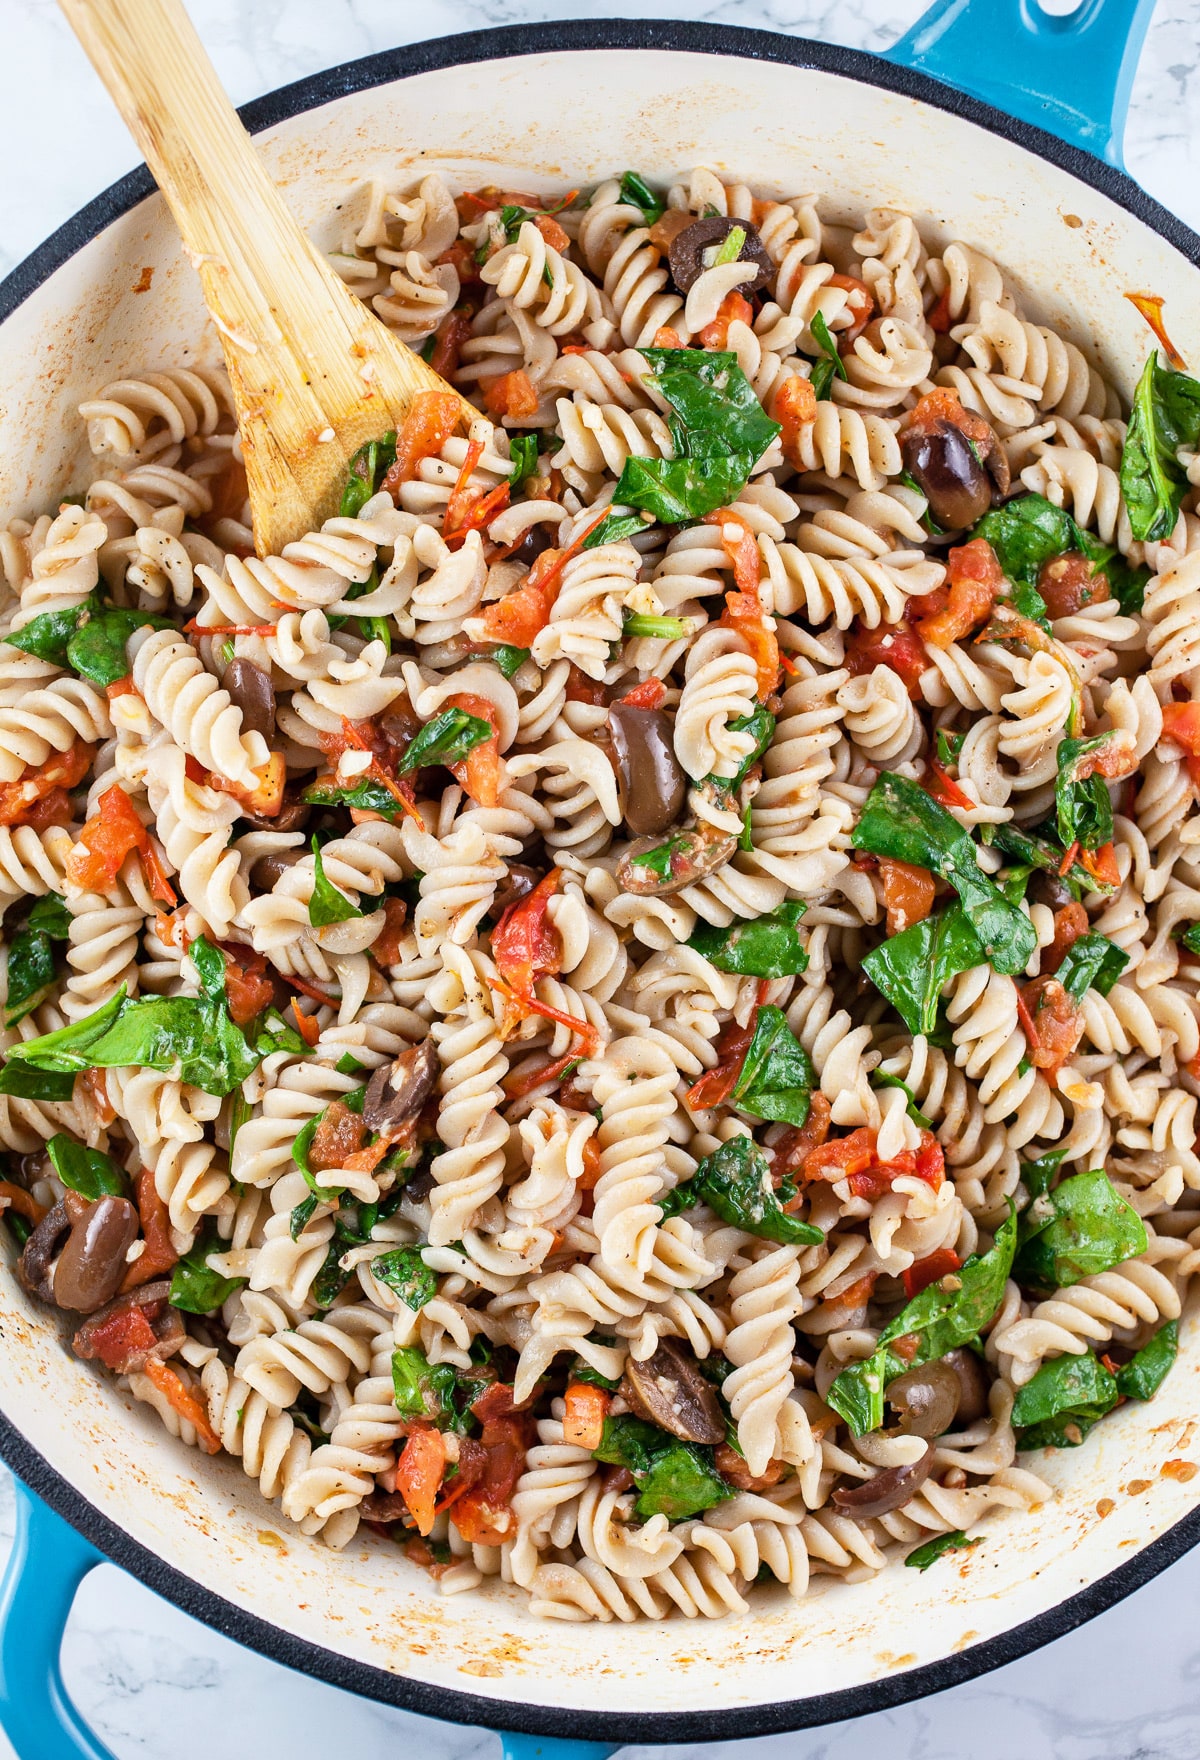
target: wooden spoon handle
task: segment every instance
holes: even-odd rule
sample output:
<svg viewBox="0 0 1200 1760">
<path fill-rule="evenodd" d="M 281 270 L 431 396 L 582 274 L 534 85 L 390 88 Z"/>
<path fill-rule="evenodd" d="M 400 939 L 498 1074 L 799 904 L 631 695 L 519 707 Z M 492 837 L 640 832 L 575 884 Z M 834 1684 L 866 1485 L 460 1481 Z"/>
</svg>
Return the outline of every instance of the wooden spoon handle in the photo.
<svg viewBox="0 0 1200 1760">
<path fill-rule="evenodd" d="M 450 389 L 417 355 L 394 338 L 321 257 L 282 202 L 228 98 L 180 0 L 59 0 L 63 11 L 123 116 L 173 212 L 221 338 L 234 389 L 260 554 L 272 553 L 330 511 L 354 448 L 399 423 L 418 391 Z M 463 400 L 464 420 L 476 413 Z"/>
</svg>

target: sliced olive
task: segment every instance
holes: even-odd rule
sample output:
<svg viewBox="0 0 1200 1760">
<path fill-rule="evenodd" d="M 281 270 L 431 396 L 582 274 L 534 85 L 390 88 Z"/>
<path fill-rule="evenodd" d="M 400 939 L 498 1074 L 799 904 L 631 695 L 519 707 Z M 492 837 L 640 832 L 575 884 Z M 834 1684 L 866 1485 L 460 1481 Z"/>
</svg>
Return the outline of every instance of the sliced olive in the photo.
<svg viewBox="0 0 1200 1760">
<path fill-rule="evenodd" d="M 179 1349 L 188 1335 L 178 1310 L 169 1305 L 170 1283 L 164 1279 L 149 1283 L 119 1296 L 86 1319 L 73 1338 L 72 1347 L 77 1356 L 90 1360 L 98 1355 L 97 1339 L 107 1332 L 102 1340 L 106 1365 L 122 1375 L 140 1371 L 151 1358 L 165 1360 Z M 142 1310 L 154 1337 L 147 1343 L 143 1332 L 142 1342 L 129 1346 L 116 1360 L 112 1360 L 112 1333 L 107 1326 L 115 1315 L 136 1309 Z"/>
<path fill-rule="evenodd" d="M 949 419 L 939 418 L 931 425 L 910 428 L 900 439 L 904 466 L 925 494 L 934 520 L 947 531 L 970 527 L 1005 496 L 1010 482 L 1010 470 L 1002 445 L 989 427 L 983 439 L 971 439 Z"/>
<path fill-rule="evenodd" d="M 376 1491 L 362 1500 L 357 1507 L 361 1519 L 368 1523 L 389 1526 L 396 1522 L 411 1522 L 406 1499 L 401 1492 Z"/>
<path fill-rule="evenodd" d="M 883 1471 L 867 1481 L 850 1488 L 840 1488 L 834 1491 L 832 1500 L 839 1510 L 857 1520 L 864 1521 L 890 1513 L 910 1501 L 928 1477 L 933 1463 L 933 1446 L 928 1444 L 922 1456 L 915 1462 Z"/>
<path fill-rule="evenodd" d="M 117 1293 L 129 1267 L 127 1252 L 139 1235 L 138 1209 L 125 1198 L 105 1196 L 88 1205 L 74 1225 L 57 1261 L 53 1278 L 54 1299 L 59 1307 L 89 1314 L 110 1302 Z"/>
<path fill-rule="evenodd" d="M 618 862 L 616 876 L 622 890 L 640 896 L 664 896 L 676 893 L 723 866 L 737 850 L 737 837 L 706 824 L 686 828 L 664 837 L 660 834 L 641 838 L 629 846 Z"/>
<path fill-rule="evenodd" d="M 254 662 L 239 657 L 232 660 L 226 669 L 222 679 L 222 684 L 242 714 L 243 730 L 259 732 L 269 743 L 274 734 L 276 706 L 274 686 L 268 674 Z"/>
<path fill-rule="evenodd" d="M 965 1428 L 985 1415 L 989 1409 L 989 1380 L 984 1366 L 975 1352 L 965 1347 L 950 1351 L 942 1361 L 958 1375 L 960 1389 L 956 1420 L 959 1429 Z"/>
<path fill-rule="evenodd" d="M 53 1303 L 55 1299 L 53 1285 L 53 1263 L 72 1226 L 72 1217 L 64 1201 L 60 1201 L 40 1221 L 26 1240 L 19 1263 L 19 1277 L 24 1288 L 44 1302 Z"/>
<path fill-rule="evenodd" d="M 510 865 L 505 880 L 499 885 L 493 899 L 490 915 L 497 921 L 507 909 L 527 896 L 534 890 L 542 877 L 538 869 L 530 865 L 517 863 Z"/>
<path fill-rule="evenodd" d="M 513 559 L 530 566 L 545 551 L 553 546 L 554 538 L 552 533 L 544 524 L 538 523 L 527 529 L 513 554 Z"/>
<path fill-rule="evenodd" d="M 642 1417 L 685 1441 L 712 1444 L 725 1441 L 725 1422 L 714 1387 L 701 1373 L 694 1359 L 678 1341 L 664 1337 L 651 1357 L 640 1362 L 627 1359 L 623 1389 L 630 1406 Z"/>
<path fill-rule="evenodd" d="M 736 258 L 738 262 L 754 264 L 756 271 L 755 279 L 739 284 L 738 291 L 745 295 L 765 285 L 772 276 L 775 267 L 755 226 L 749 221 L 726 217 L 712 216 L 695 222 L 681 231 L 671 240 L 668 257 L 672 277 L 679 291 L 686 294 L 711 263 L 705 261 L 705 252 L 712 246 L 719 247 L 736 228 L 746 235 Z"/>
<path fill-rule="evenodd" d="M 939 1436 L 950 1429 L 958 1409 L 961 1391 L 959 1378 L 953 1366 L 941 1359 L 911 1369 L 890 1382 L 886 1390 L 887 1400 L 899 1415 L 899 1431 L 928 1438 Z"/>
<path fill-rule="evenodd" d="M 380 730 L 392 745 L 403 751 L 421 729 L 423 724 L 410 705 L 406 696 L 402 695 L 393 701 L 379 719 Z"/>
<path fill-rule="evenodd" d="M 259 856 L 250 867 L 249 876 L 252 885 L 261 892 L 271 891 L 285 872 L 299 860 L 305 852 L 301 850 L 285 850 Z"/>
<path fill-rule="evenodd" d="M 381 1066 L 371 1078 L 364 1101 L 362 1117 L 368 1128 L 388 1137 L 394 1137 L 418 1114 L 432 1090 L 440 1068 L 435 1047 L 430 1037 L 403 1052 L 389 1065 Z"/>
<path fill-rule="evenodd" d="M 287 789 L 280 811 L 271 817 L 242 806 L 241 817 L 257 829 L 284 832 L 299 830 L 305 827 L 314 809 L 311 803 L 304 801 L 298 789 Z"/>
<path fill-rule="evenodd" d="M 687 778 L 674 752 L 672 719 L 662 711 L 640 708 L 618 703 L 609 710 L 608 725 L 625 825 L 632 836 L 663 833 L 678 818 L 686 798 Z"/>
</svg>

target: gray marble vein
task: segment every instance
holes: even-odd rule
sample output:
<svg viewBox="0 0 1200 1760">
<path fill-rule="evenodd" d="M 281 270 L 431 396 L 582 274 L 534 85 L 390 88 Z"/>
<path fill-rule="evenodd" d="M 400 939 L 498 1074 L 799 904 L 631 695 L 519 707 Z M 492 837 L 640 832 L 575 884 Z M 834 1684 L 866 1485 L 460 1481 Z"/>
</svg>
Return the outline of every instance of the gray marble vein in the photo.
<svg viewBox="0 0 1200 1760">
<path fill-rule="evenodd" d="M 704 1760 L 932 1760 L 1193 1760 L 1200 1751 L 1200 1555 L 1192 1555 L 1121 1605 L 1058 1643 L 975 1683 L 899 1710 L 802 1734 L 679 1752 Z M 379 1760 L 418 1750 L 429 1760 L 497 1760 L 496 1737 L 371 1705 L 264 1660 L 191 1620 L 107 1565 L 84 1583 L 63 1647 L 67 1683 L 81 1709 L 123 1760 L 326 1760 L 330 1755 Z M 192 0 L 191 12 L 237 102 L 335 63 L 403 42 L 451 32 L 553 17 L 644 16 L 705 19 L 798 33 L 874 50 L 885 48 L 920 12 L 919 0 L 658 0 L 648 6 L 581 0 L 262 0 Z M 5 271 L 135 160 L 128 138 L 51 0 L 0 0 L 6 78 L 0 125 L 0 271 Z M 1160 0 L 1138 73 L 1125 146 L 1130 170 L 1164 205 L 1200 227 L 1200 0 Z M 7 1555 L 12 1529 L 11 1484 L 0 1474 L 0 1563 Z M 0 1735 L 0 1760 L 11 1760 L 11 1749 Z"/>
</svg>

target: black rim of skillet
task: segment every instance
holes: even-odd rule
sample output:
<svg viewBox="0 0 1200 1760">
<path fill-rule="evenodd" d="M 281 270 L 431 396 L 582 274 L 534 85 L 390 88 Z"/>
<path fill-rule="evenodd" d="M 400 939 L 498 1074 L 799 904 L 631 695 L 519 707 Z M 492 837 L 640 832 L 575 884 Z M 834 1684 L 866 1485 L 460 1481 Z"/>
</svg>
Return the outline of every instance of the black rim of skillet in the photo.
<svg viewBox="0 0 1200 1760">
<path fill-rule="evenodd" d="M 36 1451 L 6 1417 L 0 1414 L 0 1455 L 23 1481 L 118 1566 L 187 1613 L 266 1657 L 351 1692 L 438 1719 L 536 1735 L 622 1744 L 710 1742 L 793 1731 L 882 1711 L 949 1688 L 1021 1658 L 1084 1624 L 1144 1585 L 1200 1542 L 1200 1508 L 1195 1509 L 1134 1557 L 1050 1610 L 951 1657 L 853 1688 L 770 1704 L 689 1712 L 606 1712 L 536 1705 L 467 1693 L 395 1675 L 294 1636 L 233 1604 L 185 1575 L 110 1521 Z M 722 55 L 815 69 L 903 94 L 967 120 L 1059 166 L 1144 222 L 1195 264 L 1200 265 L 1200 238 L 1125 174 L 1051 135 L 918 73 L 860 51 L 743 27 L 672 21 L 595 19 L 522 25 L 441 38 L 362 58 L 281 88 L 244 106 L 239 114 L 253 133 L 351 94 L 413 75 L 484 61 L 549 52 L 642 49 Z M 85 206 L 0 283 L 0 322 L 104 228 L 153 193 L 156 187 L 144 164 Z"/>
</svg>

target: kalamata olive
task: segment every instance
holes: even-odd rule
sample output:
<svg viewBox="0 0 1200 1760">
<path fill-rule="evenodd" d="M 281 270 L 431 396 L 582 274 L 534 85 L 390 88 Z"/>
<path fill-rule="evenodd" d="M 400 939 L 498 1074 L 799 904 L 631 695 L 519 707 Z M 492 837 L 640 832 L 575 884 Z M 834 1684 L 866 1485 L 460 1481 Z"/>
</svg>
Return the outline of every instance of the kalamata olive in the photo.
<svg viewBox="0 0 1200 1760">
<path fill-rule="evenodd" d="M 933 1449 L 930 1443 L 920 1458 L 910 1464 L 884 1470 L 871 1479 L 851 1488 L 841 1488 L 834 1491 L 832 1501 L 839 1510 L 857 1520 L 864 1521 L 887 1514 L 901 1507 L 913 1497 L 929 1475 L 933 1461 Z"/>
<path fill-rule="evenodd" d="M 1066 882 L 1057 875 L 1035 868 L 1030 875 L 1027 890 L 1027 896 L 1031 903 L 1045 904 L 1054 911 L 1073 901 L 1072 893 Z"/>
<path fill-rule="evenodd" d="M 1003 447 L 989 427 L 985 438 L 971 439 L 953 422 L 941 416 L 931 424 L 912 427 L 901 436 L 901 451 L 905 467 L 926 496 L 933 519 L 944 528 L 951 531 L 969 527 L 982 517 L 1008 490 L 1011 475 Z"/>
<path fill-rule="evenodd" d="M 530 865 L 518 863 L 509 866 L 506 878 L 498 887 L 493 899 L 490 915 L 497 921 L 507 909 L 527 896 L 534 890 L 542 877 L 538 869 Z"/>
<path fill-rule="evenodd" d="M 703 1375 L 692 1356 L 678 1340 L 663 1337 L 652 1356 L 638 1363 L 631 1356 L 626 1363 L 623 1391 L 631 1407 L 644 1418 L 685 1441 L 714 1444 L 725 1440 L 725 1423 L 713 1385 Z"/>
<path fill-rule="evenodd" d="M 276 705 L 274 687 L 268 674 L 252 661 L 238 657 L 229 662 L 222 679 L 222 684 L 242 714 L 243 731 L 258 731 L 269 744 L 274 734 Z"/>
<path fill-rule="evenodd" d="M 774 272 L 774 265 L 755 226 L 750 221 L 718 216 L 698 220 L 678 233 L 670 243 L 668 257 L 672 277 L 679 291 L 686 294 L 710 264 L 705 261 L 706 250 L 711 246 L 719 247 L 734 229 L 741 229 L 746 236 L 735 260 L 755 265 L 755 278 L 739 284 L 737 291 L 745 295 L 765 285 Z"/>
<path fill-rule="evenodd" d="M 912 1368 L 887 1384 L 886 1399 L 899 1415 L 899 1431 L 928 1438 L 939 1436 L 950 1429 L 959 1405 L 960 1382 L 954 1368 L 941 1359 Z"/>
<path fill-rule="evenodd" d="M 151 1358 L 164 1360 L 178 1350 L 188 1335 L 178 1310 L 169 1305 L 170 1281 L 163 1279 L 143 1285 L 117 1297 L 86 1319 L 73 1338 L 72 1347 L 76 1355 L 85 1359 L 101 1358 L 116 1373 L 127 1374 L 140 1371 Z M 125 1313 L 135 1308 L 141 1310 L 154 1336 L 148 1344 L 143 1333 L 141 1343 L 125 1345 L 114 1357 L 114 1334 L 107 1324 L 117 1313 Z"/>
<path fill-rule="evenodd" d="M 380 730 L 394 747 L 403 750 L 421 729 L 422 722 L 410 705 L 406 696 L 402 695 L 393 701 L 379 719 Z"/>
<path fill-rule="evenodd" d="M 638 896 L 666 896 L 676 893 L 724 865 L 737 850 L 737 835 L 721 832 L 707 823 L 671 833 L 643 837 L 631 844 L 617 863 L 616 878 L 621 889 Z"/>
<path fill-rule="evenodd" d="M 60 1307 L 89 1314 L 108 1303 L 116 1294 L 128 1268 L 127 1251 L 139 1235 L 138 1209 L 125 1198 L 106 1195 L 91 1203 L 75 1223 L 57 1261 L 53 1279 L 54 1299 Z"/>
<path fill-rule="evenodd" d="M 401 1492 L 376 1491 L 362 1500 L 357 1507 L 361 1519 L 368 1523 L 384 1525 L 410 1521 L 407 1502 Z"/>
<path fill-rule="evenodd" d="M 985 1415 L 989 1409 L 989 1380 L 984 1366 L 975 1352 L 965 1347 L 950 1351 L 942 1361 L 958 1375 L 960 1390 L 956 1421 L 957 1428 L 963 1429 Z"/>
<path fill-rule="evenodd" d="M 250 867 L 249 876 L 252 885 L 260 892 L 271 891 L 283 874 L 299 860 L 305 853 L 302 849 L 277 851 L 258 857 Z"/>
<path fill-rule="evenodd" d="M 543 524 L 537 523 L 526 531 L 513 554 L 514 560 L 530 565 L 546 550 L 553 546 L 554 534 Z"/>
<path fill-rule="evenodd" d="M 687 778 L 674 752 L 672 719 L 660 710 L 639 708 L 617 703 L 609 711 L 608 725 L 625 825 L 632 836 L 663 833 L 677 819 L 686 798 Z"/>
<path fill-rule="evenodd" d="M 440 1068 L 436 1050 L 430 1037 L 400 1053 L 390 1065 L 385 1065 L 376 1070 L 368 1085 L 361 1116 L 368 1128 L 388 1137 L 394 1136 L 418 1114 L 432 1090 Z"/>
<path fill-rule="evenodd" d="M 46 1215 L 31 1233 L 25 1243 L 18 1266 L 18 1275 L 24 1288 L 44 1302 L 53 1303 L 55 1299 L 53 1285 L 53 1263 L 72 1226 L 72 1217 L 64 1201 L 60 1201 Z"/>
<path fill-rule="evenodd" d="M 261 814 L 243 805 L 240 816 L 257 829 L 281 832 L 288 832 L 303 829 L 314 811 L 313 805 L 303 800 L 298 790 L 288 789 L 285 793 L 280 811 L 272 816 Z"/>
</svg>

